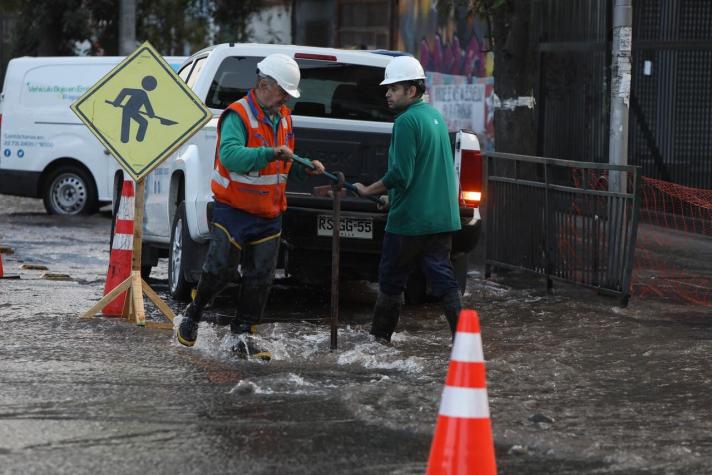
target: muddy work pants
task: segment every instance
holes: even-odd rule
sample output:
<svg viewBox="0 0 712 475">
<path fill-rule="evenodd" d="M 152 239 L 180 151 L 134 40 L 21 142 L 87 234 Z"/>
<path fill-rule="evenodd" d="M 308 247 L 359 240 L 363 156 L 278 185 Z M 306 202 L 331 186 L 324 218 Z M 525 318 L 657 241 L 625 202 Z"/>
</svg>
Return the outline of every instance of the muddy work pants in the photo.
<svg viewBox="0 0 712 475">
<path fill-rule="evenodd" d="M 384 236 L 383 247 L 379 269 L 379 293 L 374 310 L 371 332 L 374 336 L 390 341 L 391 335 L 395 331 L 399 318 L 401 303 L 401 296 L 411 273 L 419 267 L 430 284 L 433 296 L 439 298 L 453 335 L 456 329 L 459 313 L 461 309 L 461 299 L 460 290 L 450 260 L 452 233 L 442 233 L 419 236 L 405 236 L 386 232 Z"/>
<path fill-rule="evenodd" d="M 281 216 L 272 219 L 255 216 L 216 202 L 214 207 L 209 248 L 203 267 L 195 298 L 191 306 L 190 317 L 198 322 L 203 309 L 221 289 L 225 287 L 233 278 L 241 265 L 241 280 L 236 317 L 231 324 L 232 330 L 237 333 L 249 331 L 250 326 L 259 323 L 263 315 L 273 281 L 279 251 L 281 228 Z"/>
</svg>

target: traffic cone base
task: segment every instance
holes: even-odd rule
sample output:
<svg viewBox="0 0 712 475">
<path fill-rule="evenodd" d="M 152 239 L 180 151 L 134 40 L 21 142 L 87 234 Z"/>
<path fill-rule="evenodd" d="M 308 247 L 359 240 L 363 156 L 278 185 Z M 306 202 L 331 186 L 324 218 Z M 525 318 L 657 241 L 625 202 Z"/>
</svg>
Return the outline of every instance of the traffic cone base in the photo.
<svg viewBox="0 0 712 475">
<path fill-rule="evenodd" d="M 489 419 L 472 419 L 456 417 L 449 417 L 440 415 L 438 423 L 438 435 L 434 438 L 431 450 L 431 462 L 428 467 L 428 475 L 441 474 L 496 474 L 496 465 L 494 453 L 491 424 Z M 439 454 L 433 462 L 434 454 Z"/>
</svg>

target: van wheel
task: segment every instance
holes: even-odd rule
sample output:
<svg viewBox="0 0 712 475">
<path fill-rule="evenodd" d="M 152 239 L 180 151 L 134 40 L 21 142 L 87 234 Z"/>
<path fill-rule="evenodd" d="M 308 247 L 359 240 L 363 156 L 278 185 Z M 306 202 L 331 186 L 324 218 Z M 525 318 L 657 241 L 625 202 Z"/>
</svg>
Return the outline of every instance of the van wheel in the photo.
<svg viewBox="0 0 712 475">
<path fill-rule="evenodd" d="M 193 260 L 193 255 L 194 245 L 189 232 L 186 219 L 185 204 L 181 202 L 174 217 L 171 236 L 169 255 L 168 278 L 169 292 L 174 299 L 181 301 L 188 301 L 190 296 L 193 283 L 188 281 L 186 278 L 188 267 Z"/>
<path fill-rule="evenodd" d="M 65 215 L 92 214 L 97 208 L 97 196 L 96 187 L 92 178 L 86 170 L 76 166 L 61 166 L 50 173 L 45 182 L 50 185 L 46 188 L 43 200 L 46 211 L 50 214 Z"/>
</svg>

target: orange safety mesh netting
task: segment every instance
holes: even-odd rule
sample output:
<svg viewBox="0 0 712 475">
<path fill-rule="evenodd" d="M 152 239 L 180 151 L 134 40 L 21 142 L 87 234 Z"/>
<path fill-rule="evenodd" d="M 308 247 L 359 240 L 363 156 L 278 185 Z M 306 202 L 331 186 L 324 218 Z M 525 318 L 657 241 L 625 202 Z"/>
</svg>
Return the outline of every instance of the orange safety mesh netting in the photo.
<svg viewBox="0 0 712 475">
<path fill-rule="evenodd" d="M 631 290 L 632 295 L 641 298 L 653 297 L 667 300 L 691 303 L 697 305 L 712 306 L 712 190 L 697 189 L 655 179 L 644 177 L 641 184 L 641 206 Z"/>
</svg>

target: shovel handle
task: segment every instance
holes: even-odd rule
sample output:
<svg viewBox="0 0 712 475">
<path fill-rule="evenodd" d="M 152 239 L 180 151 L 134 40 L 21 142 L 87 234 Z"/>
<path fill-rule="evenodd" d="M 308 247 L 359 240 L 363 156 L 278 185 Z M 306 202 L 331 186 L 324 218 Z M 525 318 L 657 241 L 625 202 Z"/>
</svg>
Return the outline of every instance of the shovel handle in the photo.
<svg viewBox="0 0 712 475">
<path fill-rule="evenodd" d="M 153 118 L 159 119 L 161 125 L 165 125 L 168 126 L 177 124 L 177 122 L 169 119 L 154 115 L 153 116 L 149 116 L 146 112 L 140 111 L 138 111 L 140 114 L 148 117 Z M 105 100 L 105 104 L 106 103 L 115 107 L 119 107 L 121 108 L 125 107 L 121 105 L 108 100 Z"/>
<path fill-rule="evenodd" d="M 344 182 L 343 187 L 348 190 L 360 197 L 361 197 L 376 203 L 382 206 L 385 206 L 385 202 L 382 198 L 374 196 L 362 196 L 358 194 L 358 190 L 353 184 L 348 182 Z M 294 155 L 293 160 L 313 170 L 315 167 L 311 161 L 307 159 Z M 330 172 L 324 171 L 323 175 L 330 179 L 331 181 L 336 182 L 338 181 L 338 177 Z"/>
</svg>

